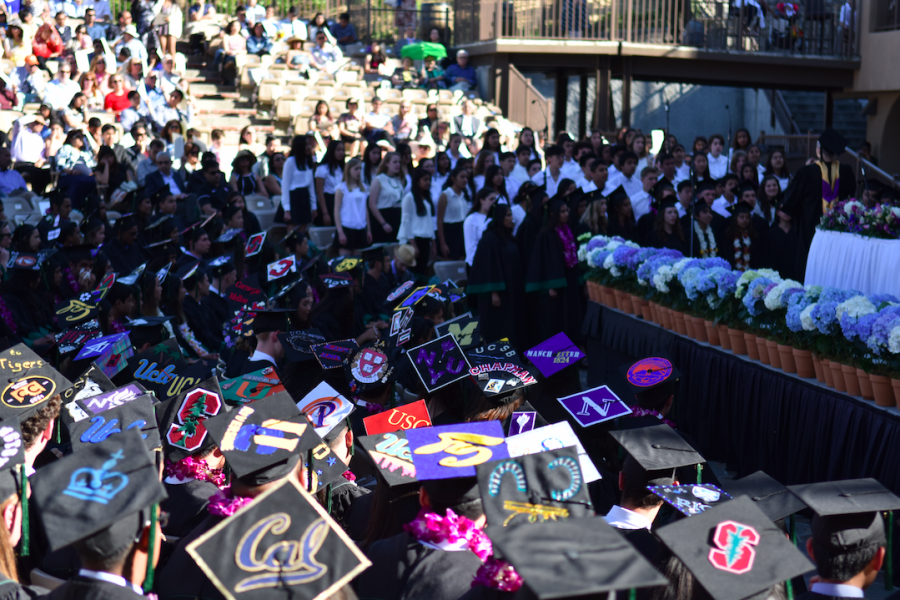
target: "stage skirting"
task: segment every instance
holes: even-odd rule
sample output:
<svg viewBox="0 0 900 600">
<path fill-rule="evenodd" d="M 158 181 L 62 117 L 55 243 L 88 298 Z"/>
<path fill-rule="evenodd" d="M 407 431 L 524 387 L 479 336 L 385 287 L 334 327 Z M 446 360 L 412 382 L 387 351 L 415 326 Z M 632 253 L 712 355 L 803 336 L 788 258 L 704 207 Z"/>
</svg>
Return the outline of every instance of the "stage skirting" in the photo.
<svg viewBox="0 0 900 600">
<path fill-rule="evenodd" d="M 589 366 L 588 382 L 591 387 L 607 384 L 624 400 L 629 392 L 618 366 L 665 349 L 670 354 L 682 375 L 671 420 L 696 440 L 707 459 L 723 461 L 738 468 L 740 477 L 762 469 L 786 485 L 873 476 L 896 493 L 900 494 L 900 411 L 878 407 L 872 402 L 838 393 L 812 379 L 802 379 L 714 346 L 689 339 L 661 327 L 590 301 L 584 325 Z"/>
<path fill-rule="evenodd" d="M 864 294 L 887 293 L 900 297 L 900 240 L 889 240 L 865 237 L 856 234 L 831 231 L 816 230 L 810 249 L 804 283 L 808 285 L 817 285 L 859 290 Z"/>
</svg>

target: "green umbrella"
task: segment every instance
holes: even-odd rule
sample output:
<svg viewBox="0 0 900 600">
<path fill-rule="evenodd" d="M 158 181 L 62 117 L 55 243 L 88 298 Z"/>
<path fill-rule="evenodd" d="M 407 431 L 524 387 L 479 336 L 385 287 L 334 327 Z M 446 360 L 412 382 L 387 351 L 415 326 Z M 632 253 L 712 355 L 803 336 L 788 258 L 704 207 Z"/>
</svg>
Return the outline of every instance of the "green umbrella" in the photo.
<svg viewBox="0 0 900 600">
<path fill-rule="evenodd" d="M 418 42 L 420 43 L 410 44 L 401 48 L 401 57 L 409 57 L 415 60 L 421 60 L 429 56 L 435 57 L 437 59 L 445 58 L 447 55 L 446 49 L 442 44 L 429 42 Z"/>
</svg>

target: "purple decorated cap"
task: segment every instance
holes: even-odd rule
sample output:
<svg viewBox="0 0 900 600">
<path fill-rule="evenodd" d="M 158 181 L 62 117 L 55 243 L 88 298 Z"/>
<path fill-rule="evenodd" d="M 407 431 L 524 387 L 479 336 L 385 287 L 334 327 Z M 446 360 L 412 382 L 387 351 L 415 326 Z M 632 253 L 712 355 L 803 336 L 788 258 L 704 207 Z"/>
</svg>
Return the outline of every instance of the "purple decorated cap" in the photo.
<svg viewBox="0 0 900 600">
<path fill-rule="evenodd" d="M 648 409 L 657 410 L 674 394 L 675 384 L 681 375 L 670 356 L 666 352 L 662 351 L 641 359 L 632 364 L 620 368 L 621 373 L 632 390 L 640 406 Z"/>
</svg>

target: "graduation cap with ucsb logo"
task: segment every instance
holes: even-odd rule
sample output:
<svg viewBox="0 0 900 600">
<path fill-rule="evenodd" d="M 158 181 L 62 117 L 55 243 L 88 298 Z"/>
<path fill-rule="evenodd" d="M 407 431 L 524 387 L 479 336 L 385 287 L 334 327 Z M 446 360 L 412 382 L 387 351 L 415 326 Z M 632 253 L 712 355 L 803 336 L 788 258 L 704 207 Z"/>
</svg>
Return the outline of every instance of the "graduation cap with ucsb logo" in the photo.
<svg viewBox="0 0 900 600">
<path fill-rule="evenodd" d="M 372 564 L 342 529 L 328 515 L 318 502 L 293 480 L 286 480 L 267 491 L 188 545 L 186 550 L 223 596 L 231 600 L 280 600 L 284 598 L 313 599 L 330 598 Z"/>
<path fill-rule="evenodd" d="M 689 519 L 680 520 L 654 531 L 658 538 L 685 566 L 710 596 L 719 600 L 741 600 L 767 590 L 771 587 L 812 570 L 815 566 L 787 539 L 784 534 L 750 498 L 740 497 L 714 507 Z"/>
<path fill-rule="evenodd" d="M 0 353 L 0 407 L 0 419 L 5 420 L 14 417 L 23 422 L 45 406 L 51 398 L 68 390 L 73 384 L 24 344 L 19 344 Z"/>
</svg>

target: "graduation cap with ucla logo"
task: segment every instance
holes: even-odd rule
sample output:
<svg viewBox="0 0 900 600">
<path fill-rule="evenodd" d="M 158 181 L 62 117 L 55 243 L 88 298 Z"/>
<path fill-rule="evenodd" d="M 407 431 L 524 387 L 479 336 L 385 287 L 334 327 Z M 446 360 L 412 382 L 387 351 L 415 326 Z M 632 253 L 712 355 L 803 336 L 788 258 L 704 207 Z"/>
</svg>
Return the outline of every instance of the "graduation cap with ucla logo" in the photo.
<svg viewBox="0 0 900 600">
<path fill-rule="evenodd" d="M 639 402 L 653 402 L 671 396 L 675 390 L 675 384 L 679 379 L 681 375 L 670 356 L 664 350 L 653 355 L 641 359 L 629 365 L 621 367 L 620 371 Z"/>
<path fill-rule="evenodd" d="M 16 417 L 22 423 L 45 406 L 50 399 L 70 388 L 73 384 L 23 343 L 0 352 L 0 419 L 5 420 Z"/>
<path fill-rule="evenodd" d="M 759 471 L 730 483 L 726 488 L 732 497 L 746 496 L 757 505 L 757 507 L 773 521 L 777 522 L 804 509 L 808 506 L 799 498 L 793 494 L 783 485 L 763 471 Z"/>
<path fill-rule="evenodd" d="M 267 491 L 188 545 L 187 551 L 223 597 L 233 600 L 279 600 L 284 598 L 313 599 L 332 598 L 357 575 L 372 564 L 342 529 L 329 516 L 317 501 L 295 481 L 286 480 Z"/>
<path fill-rule="evenodd" d="M 724 502 L 688 519 L 684 519 L 655 530 L 656 536 L 681 562 L 710 596 L 719 600 L 742 600 L 763 592 L 776 585 L 813 570 L 814 566 L 787 538 L 784 534 L 756 504 L 745 495 L 728 502 Z"/>
<path fill-rule="evenodd" d="M 178 395 L 157 406 L 157 412 L 163 451 L 169 460 L 177 461 L 190 456 L 200 454 L 212 448 L 214 443 L 204 424 L 206 420 L 231 410 L 225 402 L 216 376 L 202 382 L 197 386 Z"/>
<path fill-rule="evenodd" d="M 416 475 L 416 468 L 411 455 L 405 430 L 369 435 L 358 438 L 359 443 L 366 451 L 377 468 L 379 473 L 390 487 L 408 484 L 418 484 L 418 479 Z"/>
<path fill-rule="evenodd" d="M 156 419 L 152 397 L 148 395 L 142 395 L 121 405 L 112 407 L 86 419 L 70 423 L 68 427 L 74 453 L 82 452 L 87 447 L 103 442 L 109 438 L 129 430 L 135 430 L 139 432 L 148 450 L 152 451 L 160 446 L 160 434 Z"/>
</svg>

